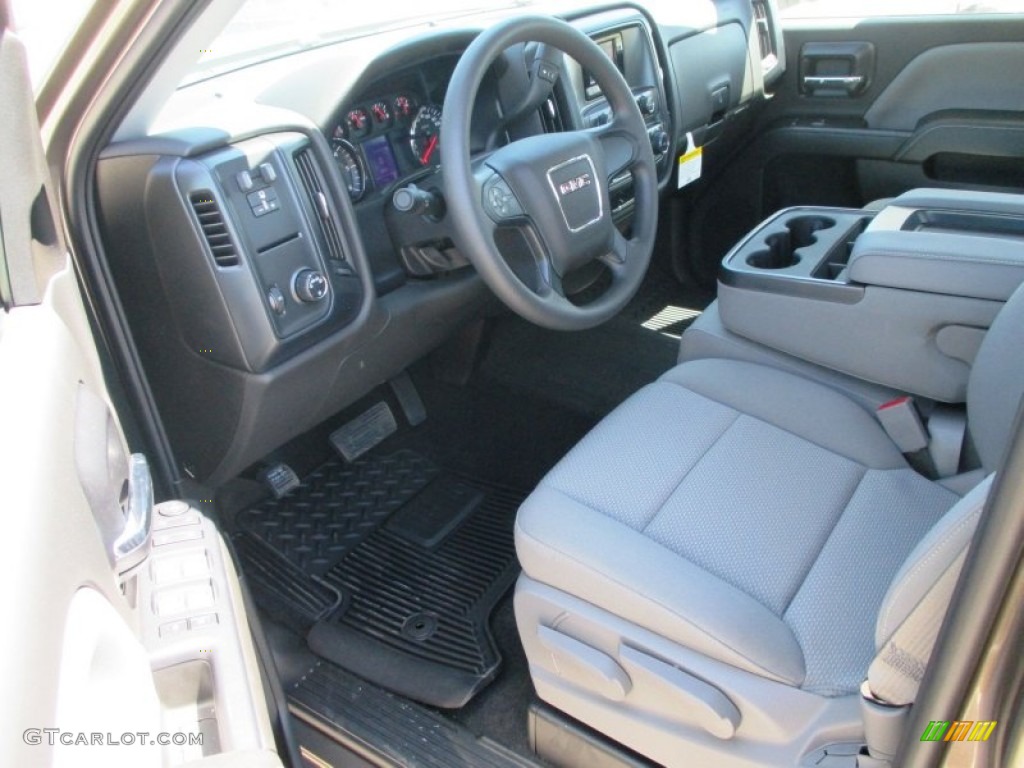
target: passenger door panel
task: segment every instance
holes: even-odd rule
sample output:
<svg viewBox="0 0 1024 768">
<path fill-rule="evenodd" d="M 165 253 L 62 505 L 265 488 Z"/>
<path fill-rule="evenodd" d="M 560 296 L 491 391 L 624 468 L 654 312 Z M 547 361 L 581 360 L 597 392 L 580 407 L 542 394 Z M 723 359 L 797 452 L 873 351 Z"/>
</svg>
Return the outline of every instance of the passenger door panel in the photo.
<svg viewBox="0 0 1024 768">
<path fill-rule="evenodd" d="M 688 269 L 699 277 L 712 280 L 720 257 L 748 229 L 773 211 L 792 205 L 831 205 L 855 207 L 920 186 L 1016 191 L 1024 187 L 1024 80 L 1017 75 L 1024 70 L 1024 16 L 962 16 L 791 22 L 783 24 L 787 69 L 759 117 L 753 140 L 692 204 L 688 221 Z M 724 227 L 713 211 L 734 210 L 737 219 Z"/>
</svg>

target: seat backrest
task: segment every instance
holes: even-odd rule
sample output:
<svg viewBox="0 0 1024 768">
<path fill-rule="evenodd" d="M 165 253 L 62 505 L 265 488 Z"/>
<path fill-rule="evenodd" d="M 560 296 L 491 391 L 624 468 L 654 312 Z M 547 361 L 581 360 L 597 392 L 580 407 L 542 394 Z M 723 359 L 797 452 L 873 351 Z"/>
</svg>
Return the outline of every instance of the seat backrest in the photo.
<svg viewBox="0 0 1024 768">
<path fill-rule="evenodd" d="M 1024 296 L 1024 286 L 1020 286 L 1013 294 L 999 313 L 986 335 L 973 365 L 968 385 L 968 421 L 970 432 L 986 473 L 998 470 L 1007 449 L 1018 408 L 1024 393 Z"/>
</svg>

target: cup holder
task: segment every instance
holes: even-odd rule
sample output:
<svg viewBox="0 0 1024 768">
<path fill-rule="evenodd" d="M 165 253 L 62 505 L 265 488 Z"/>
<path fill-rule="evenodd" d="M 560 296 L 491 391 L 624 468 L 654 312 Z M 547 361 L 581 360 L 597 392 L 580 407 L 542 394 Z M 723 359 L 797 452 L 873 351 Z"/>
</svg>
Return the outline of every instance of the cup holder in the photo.
<svg viewBox="0 0 1024 768">
<path fill-rule="evenodd" d="M 768 270 L 783 269 L 794 266 L 800 262 L 800 256 L 797 251 L 817 242 L 816 232 L 835 226 L 835 220 L 827 217 L 810 215 L 792 218 L 786 222 L 786 230 L 769 235 L 763 240 L 767 248 L 758 250 L 748 256 L 745 262 L 751 267 Z"/>
</svg>

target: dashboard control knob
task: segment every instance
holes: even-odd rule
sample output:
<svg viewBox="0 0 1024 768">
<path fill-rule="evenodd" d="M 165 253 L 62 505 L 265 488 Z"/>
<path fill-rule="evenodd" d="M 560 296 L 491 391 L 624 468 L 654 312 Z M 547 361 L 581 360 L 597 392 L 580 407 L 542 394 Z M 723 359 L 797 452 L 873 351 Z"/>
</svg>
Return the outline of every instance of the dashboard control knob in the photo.
<svg viewBox="0 0 1024 768">
<path fill-rule="evenodd" d="M 644 93 L 637 97 L 636 101 L 640 112 L 646 117 L 654 115 L 656 111 L 656 102 L 653 96 L 649 93 Z"/>
<path fill-rule="evenodd" d="M 670 144 L 670 138 L 667 132 L 663 128 L 659 127 L 649 131 L 649 137 L 652 149 L 655 155 L 663 155 L 668 151 Z"/>
<path fill-rule="evenodd" d="M 326 297 L 328 290 L 328 283 L 326 277 L 318 271 L 306 268 L 297 272 L 294 278 L 294 291 L 297 298 L 304 303 L 317 303 Z"/>
<path fill-rule="evenodd" d="M 276 315 L 283 315 L 286 310 L 285 297 L 278 285 L 274 284 L 267 290 L 266 295 L 267 301 L 270 308 Z"/>
</svg>

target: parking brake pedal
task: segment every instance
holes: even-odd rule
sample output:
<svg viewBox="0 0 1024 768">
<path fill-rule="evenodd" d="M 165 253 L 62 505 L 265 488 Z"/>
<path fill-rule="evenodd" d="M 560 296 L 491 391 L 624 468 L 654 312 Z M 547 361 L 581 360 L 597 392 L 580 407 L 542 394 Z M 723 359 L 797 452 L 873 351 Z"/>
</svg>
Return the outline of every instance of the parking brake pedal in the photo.
<svg viewBox="0 0 1024 768">
<path fill-rule="evenodd" d="M 276 499 L 281 499 L 301 484 L 300 480 L 292 468 L 286 464 L 282 462 L 265 467 L 260 473 L 261 479 L 269 488 Z"/>
</svg>

